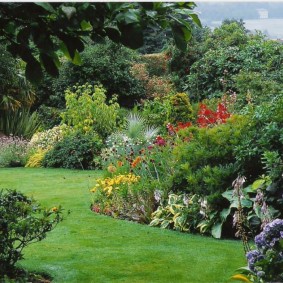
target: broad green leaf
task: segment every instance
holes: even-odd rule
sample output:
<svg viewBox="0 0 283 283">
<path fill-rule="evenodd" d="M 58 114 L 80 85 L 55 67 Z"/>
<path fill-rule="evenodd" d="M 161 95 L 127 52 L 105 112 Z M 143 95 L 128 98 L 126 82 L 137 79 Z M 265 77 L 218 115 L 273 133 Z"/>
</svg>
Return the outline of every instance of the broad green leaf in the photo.
<svg viewBox="0 0 283 283">
<path fill-rule="evenodd" d="M 81 59 L 80 55 L 77 50 L 74 50 L 74 53 L 72 58 L 69 51 L 71 49 L 68 49 L 64 42 L 61 42 L 60 45 L 60 49 L 66 57 L 68 59 L 73 63 L 77 65 L 81 65 Z"/>
<path fill-rule="evenodd" d="M 241 205 L 242 207 L 251 208 L 253 206 L 253 202 L 251 200 L 245 199 L 241 199 Z M 230 207 L 233 208 L 238 208 L 239 204 L 237 199 L 236 199 L 231 203 Z"/>
<path fill-rule="evenodd" d="M 176 45 L 180 50 L 185 51 L 186 51 L 187 47 L 187 43 L 188 41 L 191 37 L 191 31 L 186 28 L 185 26 L 177 25 L 176 24 L 171 26 L 172 28 L 173 35 Z"/>
<path fill-rule="evenodd" d="M 123 21 L 127 24 L 138 23 L 140 21 L 140 17 L 139 12 L 138 10 L 131 9 L 125 13 L 121 13 L 116 17 L 118 21 Z M 120 20 L 119 18 L 120 15 Z"/>
<path fill-rule="evenodd" d="M 229 208 L 223 209 L 220 214 L 220 216 L 223 223 L 229 215 L 231 211 L 231 210 L 230 206 Z"/>
<path fill-rule="evenodd" d="M 199 15 L 193 14 L 190 15 L 190 16 L 195 24 L 199 27 L 202 28 L 202 25 L 198 16 Z"/>
<path fill-rule="evenodd" d="M 72 61 L 75 65 L 81 65 L 82 63 L 80 55 L 78 51 L 76 49 L 75 54 L 75 55 Z"/>
<path fill-rule="evenodd" d="M 163 229 L 169 228 L 167 227 L 170 225 L 170 221 L 168 220 L 164 220 L 161 224 L 160 228 L 161 227 Z"/>
<path fill-rule="evenodd" d="M 55 13 L 55 11 L 51 4 L 46 2 L 35 2 L 35 4 L 41 7 L 47 11 L 51 13 Z"/>
<path fill-rule="evenodd" d="M 222 192 L 222 196 L 231 202 L 232 202 L 234 198 L 233 197 L 233 190 L 227 190 L 229 191 L 225 191 L 223 194 Z"/>
<path fill-rule="evenodd" d="M 88 22 L 84 20 L 80 22 L 82 23 L 80 24 L 83 31 L 91 31 L 93 28 L 91 24 L 89 23 L 91 22 Z"/>
<path fill-rule="evenodd" d="M 38 84 L 43 77 L 43 75 L 40 63 L 36 60 L 35 59 L 28 62 L 27 63 L 25 71 L 26 78 L 31 82 L 35 84 Z"/>
<path fill-rule="evenodd" d="M 211 232 L 212 236 L 218 239 L 221 238 L 222 230 L 222 224 L 224 223 L 217 222 L 217 223 L 213 225 Z"/>
<path fill-rule="evenodd" d="M 254 190 L 256 190 L 262 187 L 262 186 L 265 182 L 265 180 L 263 179 L 260 179 L 256 180 L 254 183 L 253 181 L 252 188 Z"/>
<path fill-rule="evenodd" d="M 151 221 L 149 225 L 150 226 L 158 226 L 160 223 L 160 219 L 155 219 Z"/>
<path fill-rule="evenodd" d="M 261 221 L 259 217 L 254 214 L 252 216 L 251 214 L 248 218 L 250 225 L 254 227 L 258 227 L 261 223 Z"/>
<path fill-rule="evenodd" d="M 7 23 L 5 27 L 5 30 L 7 33 L 14 34 L 16 30 L 16 26 L 15 22 L 11 21 Z"/>
<path fill-rule="evenodd" d="M 72 61 L 72 58 L 66 45 L 63 41 L 60 43 L 60 49 L 66 57 L 68 59 Z"/>
</svg>

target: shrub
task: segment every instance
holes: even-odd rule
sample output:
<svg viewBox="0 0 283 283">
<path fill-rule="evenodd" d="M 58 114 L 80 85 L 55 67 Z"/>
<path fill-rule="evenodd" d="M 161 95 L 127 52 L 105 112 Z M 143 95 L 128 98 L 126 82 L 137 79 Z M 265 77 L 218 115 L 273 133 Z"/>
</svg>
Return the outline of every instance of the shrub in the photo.
<svg viewBox="0 0 283 283">
<path fill-rule="evenodd" d="M 50 107 L 43 104 L 37 110 L 41 124 L 41 130 L 47 130 L 59 125 L 60 124 L 62 119 L 60 115 L 61 115 L 62 110 L 59 109 L 55 107 Z"/>
<path fill-rule="evenodd" d="M 161 98 L 158 97 L 151 100 L 144 100 L 142 104 L 142 110 L 141 114 L 147 121 L 153 125 L 158 126 L 163 126 L 165 130 L 165 126 L 169 121 L 169 119 L 171 111 L 171 107 L 170 96 L 166 96 Z"/>
<path fill-rule="evenodd" d="M 102 84 L 105 88 L 107 92 L 107 98 L 111 99 L 114 94 L 118 95 L 119 104 L 125 107 L 131 107 L 137 99 L 144 97 L 144 89 L 140 82 L 131 74 L 130 69 L 133 61 L 135 61 L 137 57 L 136 53 L 132 50 L 108 40 L 104 42 L 95 44 L 96 45 L 87 44 L 84 50 L 81 54 L 82 63 L 79 67 L 69 62 L 63 62 L 60 71 L 60 76 L 56 79 L 47 77 L 45 82 L 39 87 L 39 97 L 45 97 L 47 92 L 49 95 L 49 101 L 46 101 L 47 105 L 57 107 L 63 108 L 65 104 L 64 93 L 68 87 L 77 84 L 82 85 L 87 83 L 94 84 Z"/>
<path fill-rule="evenodd" d="M 54 229 L 59 222 L 62 221 L 61 211 L 62 211 L 61 207 L 54 207 L 51 209 L 44 209 L 33 199 L 26 196 L 21 193 L 14 190 L 5 191 L 1 190 L 0 193 L 0 231 L 1 229 L 0 238 L 0 274 L 3 279 L 3 275 L 14 275 L 15 271 L 15 265 L 19 260 L 23 259 L 23 249 L 30 244 L 36 242 L 43 240 L 48 232 Z"/>
<path fill-rule="evenodd" d="M 178 132 L 179 137 L 185 141 L 179 142 L 175 148 L 173 153 L 178 161 L 176 165 L 176 172 L 174 176 L 175 190 L 187 191 L 189 193 L 196 193 L 200 195 L 209 195 L 218 192 L 224 192 L 230 185 L 235 178 L 238 169 L 235 164 L 236 159 L 234 153 L 234 148 L 241 140 L 245 134 L 249 130 L 248 126 L 250 122 L 248 118 L 234 115 L 223 124 L 215 125 L 209 128 L 201 128 L 193 126 Z"/>
<path fill-rule="evenodd" d="M 145 63 L 146 64 L 149 75 L 150 76 L 162 76 L 167 74 L 168 72 L 168 68 L 167 63 L 168 57 L 166 53 L 156 53 L 154 54 L 146 54 L 141 56 L 141 62 Z"/>
<path fill-rule="evenodd" d="M 139 80 L 142 84 L 145 90 L 146 94 L 146 98 L 150 98 L 163 97 L 173 92 L 174 88 L 169 76 L 158 76 L 154 75 L 152 76 L 150 75 L 148 70 L 147 69 L 147 64 L 143 63 L 137 63 L 132 65 L 131 72 L 135 78 Z"/>
<path fill-rule="evenodd" d="M 109 104 L 106 103 L 106 97 L 104 88 L 100 86 L 94 86 L 94 87 L 89 84 L 86 84 L 82 86 L 77 86 L 73 87 L 74 91 L 68 89 L 65 94 L 66 96 L 66 110 L 62 114 L 62 122 L 70 126 L 74 127 L 74 129 L 87 133 L 94 131 L 100 135 L 103 138 L 107 137 L 108 135 L 112 133 L 116 126 L 119 106 L 115 99 L 109 101 Z"/>
<path fill-rule="evenodd" d="M 28 141 L 22 138 L 14 136 L 11 136 L 7 137 L 0 137 L 0 167 L 15 167 L 24 166 L 26 162 L 28 154 Z"/>
<path fill-rule="evenodd" d="M 138 154 L 141 149 L 148 146 L 152 144 L 159 131 L 159 128 L 153 127 L 148 125 L 145 120 L 140 115 L 131 113 L 126 117 L 126 123 L 123 129 L 119 131 L 115 132 L 109 136 L 106 140 L 107 149 L 103 150 L 102 154 L 104 163 L 108 166 L 110 164 L 115 164 L 125 158 L 129 158 L 131 159 Z"/>
<path fill-rule="evenodd" d="M 102 146 L 102 142 L 97 134 L 86 134 L 79 132 L 75 132 L 66 136 L 60 141 L 55 144 L 53 148 L 46 153 L 42 162 L 45 167 L 65 168 L 76 169 L 90 169 L 100 166 L 96 162 L 97 157 L 100 153 Z"/>
<path fill-rule="evenodd" d="M 187 94 L 185 93 L 177 93 L 177 94 L 170 96 L 171 109 L 170 116 L 169 118 L 171 123 L 184 122 L 186 122 L 192 119 L 192 113 L 193 111 Z"/>
</svg>

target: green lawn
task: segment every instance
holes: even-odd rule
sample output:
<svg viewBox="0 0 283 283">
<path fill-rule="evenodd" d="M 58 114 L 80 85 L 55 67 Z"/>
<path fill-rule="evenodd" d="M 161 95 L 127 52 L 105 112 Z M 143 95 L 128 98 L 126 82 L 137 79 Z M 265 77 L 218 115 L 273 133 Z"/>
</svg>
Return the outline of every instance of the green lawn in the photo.
<svg viewBox="0 0 283 283">
<path fill-rule="evenodd" d="M 25 250 L 25 259 L 19 263 L 26 269 L 48 273 L 54 278 L 54 282 L 62 283 L 67 282 L 104 282 L 164 282 L 230 282 L 229 278 L 237 268 L 246 265 L 242 247 L 240 241 L 224 240 L 217 240 L 206 237 L 192 235 L 154 228 L 130 222 L 118 220 L 108 217 L 94 214 L 89 210 L 91 197 L 89 191 L 96 177 L 100 176 L 100 172 L 92 171 L 80 171 L 57 169 L 40 169 L 18 168 L 16 169 L 0 169 L 0 183 L 2 188 L 14 188 L 34 197 L 44 205 L 51 207 L 61 204 L 67 210 L 71 210 L 71 214 L 50 233 L 44 241 L 32 245 Z"/>
</svg>

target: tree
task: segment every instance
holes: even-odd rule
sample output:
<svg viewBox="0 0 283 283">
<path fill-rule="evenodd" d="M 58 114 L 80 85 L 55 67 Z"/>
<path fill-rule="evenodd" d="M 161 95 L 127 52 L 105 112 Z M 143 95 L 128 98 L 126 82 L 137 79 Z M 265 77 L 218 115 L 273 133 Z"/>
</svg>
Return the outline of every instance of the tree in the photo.
<svg viewBox="0 0 283 283">
<path fill-rule="evenodd" d="M 170 27 L 176 44 L 181 49 L 185 50 L 191 35 L 192 22 L 196 24 L 201 25 L 197 15 L 193 11 L 195 4 L 191 2 L 165 3 L 161 2 L 141 3 L 132 2 L 126 3 L 45 3 L 0 3 L 0 39 L 8 44 L 8 50 L 14 57 L 19 57 L 26 62 L 25 73 L 29 80 L 37 84 L 43 76 L 42 67 L 52 76 L 58 76 L 58 70 L 60 63 L 57 51 L 60 51 L 75 64 L 80 64 L 79 52 L 83 51 L 86 37 L 90 37 L 95 42 L 102 38 L 108 37 L 115 42 L 119 42 L 128 47 L 137 48 L 143 46 L 143 30 L 151 26 L 158 26 L 164 29 Z"/>
</svg>

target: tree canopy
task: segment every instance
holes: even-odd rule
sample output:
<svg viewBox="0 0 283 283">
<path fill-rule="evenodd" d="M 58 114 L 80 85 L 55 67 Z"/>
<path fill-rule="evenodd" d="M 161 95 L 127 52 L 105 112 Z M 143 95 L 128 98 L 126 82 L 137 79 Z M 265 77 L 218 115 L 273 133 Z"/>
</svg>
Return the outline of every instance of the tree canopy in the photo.
<svg viewBox="0 0 283 283">
<path fill-rule="evenodd" d="M 139 3 L 135 2 L 121 3 L 85 3 L 81 2 L 73 3 L 0 3 L 0 40 L 7 45 L 7 49 L 14 57 L 19 57 L 26 62 L 25 73 L 27 78 L 32 82 L 36 83 L 40 81 L 43 76 L 42 67 L 52 76 L 57 76 L 60 64 L 58 50 L 76 65 L 81 63 L 79 52 L 83 51 L 87 37 L 96 42 L 105 37 L 131 48 L 140 48 L 143 44 L 143 32 L 146 28 L 156 26 L 164 29 L 170 27 L 175 42 L 178 48 L 185 50 L 191 37 L 192 24 L 201 25 L 198 16 L 193 10 L 196 5 L 192 2 L 165 3 L 161 2 L 149 2 Z"/>
</svg>

